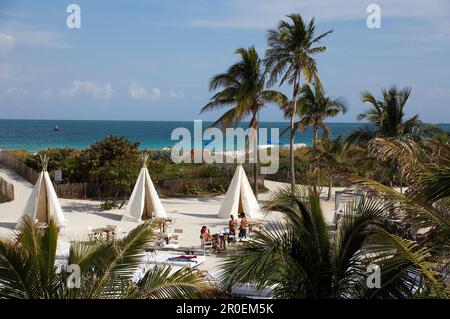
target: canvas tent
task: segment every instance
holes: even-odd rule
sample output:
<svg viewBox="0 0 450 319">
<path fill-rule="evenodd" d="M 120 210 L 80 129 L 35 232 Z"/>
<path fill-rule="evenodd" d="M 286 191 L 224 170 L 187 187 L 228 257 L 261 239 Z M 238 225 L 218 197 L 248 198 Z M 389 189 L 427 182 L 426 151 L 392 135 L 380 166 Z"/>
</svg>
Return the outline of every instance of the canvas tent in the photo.
<svg viewBox="0 0 450 319">
<path fill-rule="evenodd" d="M 124 218 L 125 220 L 137 221 L 150 219 L 154 217 L 161 218 L 166 218 L 167 214 L 160 200 L 150 176 L 146 163 L 148 156 L 144 156 L 143 161 L 144 163 L 139 175 L 136 183 L 129 200 Z"/>
<path fill-rule="evenodd" d="M 22 216 L 30 216 L 33 220 L 37 220 L 39 222 L 48 223 L 52 217 L 58 226 L 65 226 L 65 218 L 59 202 L 51 180 L 47 171 L 48 158 L 45 156 L 41 158 L 43 168 L 33 189 Z"/>
<path fill-rule="evenodd" d="M 238 165 L 236 171 L 230 184 L 222 204 L 218 213 L 218 218 L 228 218 L 231 214 L 237 217 L 243 211 L 247 217 L 251 219 L 255 219 L 262 218 L 262 215 L 260 211 L 259 205 L 255 197 L 242 165 Z"/>
</svg>

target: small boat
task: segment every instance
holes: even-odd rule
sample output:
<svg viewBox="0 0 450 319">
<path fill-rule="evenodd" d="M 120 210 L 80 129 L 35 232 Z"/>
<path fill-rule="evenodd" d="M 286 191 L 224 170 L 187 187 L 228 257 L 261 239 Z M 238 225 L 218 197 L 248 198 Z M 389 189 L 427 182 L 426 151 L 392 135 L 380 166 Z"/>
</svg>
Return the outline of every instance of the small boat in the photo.
<svg viewBox="0 0 450 319">
<path fill-rule="evenodd" d="M 58 126 L 54 126 L 56 127 L 52 130 L 56 131 L 59 131 L 60 130 Z"/>
</svg>

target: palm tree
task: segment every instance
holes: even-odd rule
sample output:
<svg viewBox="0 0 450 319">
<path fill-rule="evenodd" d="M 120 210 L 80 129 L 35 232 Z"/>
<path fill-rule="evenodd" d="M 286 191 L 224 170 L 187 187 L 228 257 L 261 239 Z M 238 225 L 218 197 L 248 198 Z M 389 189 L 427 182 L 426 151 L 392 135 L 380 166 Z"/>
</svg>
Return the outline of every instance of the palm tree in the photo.
<svg viewBox="0 0 450 319">
<path fill-rule="evenodd" d="M 280 105 L 286 104 L 286 97 L 281 92 L 266 89 L 266 73 L 263 69 L 262 62 L 254 46 L 247 49 L 243 48 L 239 48 L 234 52 L 240 55 L 240 60 L 228 68 L 226 72 L 214 76 L 210 82 L 210 90 L 214 91 L 221 87 L 223 89 L 214 95 L 206 105 L 202 108 L 201 113 L 226 107 L 230 108 L 212 125 L 219 125 L 223 128 L 231 126 L 235 127 L 238 123 L 248 116 L 252 116 L 248 127 L 253 130 L 254 136 L 248 136 L 253 138 L 256 143 L 254 153 L 254 191 L 256 198 L 258 195 L 258 150 L 257 145 L 258 137 L 257 133 L 259 126 L 259 114 L 262 108 L 269 103 L 274 103 Z"/>
<path fill-rule="evenodd" d="M 279 22 L 277 28 L 269 30 L 267 36 L 268 48 L 265 55 L 266 66 L 270 71 L 271 79 L 269 84 L 275 83 L 281 76 L 280 85 L 287 83 L 292 86 L 292 98 L 290 102 L 290 161 L 291 183 L 293 188 L 295 184 L 294 145 L 295 131 L 294 120 L 297 108 L 297 102 L 299 97 L 301 76 L 303 75 L 305 81 L 309 83 L 313 78 L 320 84 L 317 72 L 316 62 L 313 56 L 326 50 L 325 46 L 318 45 L 321 39 L 329 35 L 333 31 L 329 31 L 316 36 L 316 28 L 314 19 L 311 19 L 309 23 L 305 23 L 299 14 L 290 14 L 288 17 L 290 21 L 283 20 Z"/>
<path fill-rule="evenodd" d="M 58 233 L 58 229 L 54 221 L 50 221 L 45 230 L 41 230 L 31 218 L 25 218 L 22 223 L 14 239 L 0 239 L 0 298 L 55 299 L 68 298 L 190 298 L 206 296 L 211 288 L 208 280 L 200 273 L 196 271 L 182 270 L 173 273 L 166 267 L 157 267 L 149 270 L 139 282 L 134 283 L 130 280 L 142 261 L 145 246 L 154 238 L 153 225 L 149 223 L 143 224 L 132 230 L 124 239 L 94 242 L 73 242 L 68 260 L 69 265 L 76 265 L 80 266 L 81 284 L 80 288 L 69 288 L 67 282 L 69 275 L 63 266 L 56 262 L 56 252 Z"/>
<path fill-rule="evenodd" d="M 265 208 L 282 212 L 284 222 L 273 222 L 265 229 L 256 233 L 251 241 L 237 250 L 236 254 L 228 256 L 223 264 L 221 284 L 228 289 L 238 283 L 253 283 L 260 289 L 264 287 L 272 287 L 273 296 L 279 298 L 407 298 L 417 296 L 426 292 L 430 295 L 445 298 L 448 294 L 445 284 L 434 271 L 434 264 L 429 262 L 427 248 L 418 246 L 415 242 L 405 239 L 390 231 L 389 225 L 385 221 L 386 211 L 390 211 L 392 204 L 385 204 L 375 199 L 366 198 L 358 206 L 350 205 L 339 220 L 334 241 L 330 236 L 320 205 L 319 193 L 313 190 L 306 191 L 289 187 L 277 192 Z M 381 287 L 377 289 L 370 289 L 367 284 L 367 266 L 372 264 L 379 265 L 381 273 Z"/>
<path fill-rule="evenodd" d="M 300 120 L 294 124 L 297 129 L 304 129 L 310 125 L 313 127 L 314 134 L 313 141 L 313 148 L 315 148 L 318 140 L 318 132 L 321 128 L 328 136 L 329 132 L 329 128 L 325 123 L 325 119 L 331 117 L 335 117 L 340 113 L 346 113 L 347 109 L 345 101 L 341 98 L 335 98 L 327 97 L 317 82 L 313 84 L 314 89 L 309 85 L 304 85 L 301 91 L 300 106 L 297 111 L 300 118 Z"/>
<path fill-rule="evenodd" d="M 394 137 L 409 136 L 417 138 L 422 138 L 436 133 L 436 126 L 427 125 L 420 121 L 418 114 L 406 120 L 404 110 L 412 89 L 408 87 L 398 90 L 396 86 L 392 86 L 387 89 L 382 89 L 380 98 L 376 98 L 373 94 L 367 91 L 362 91 L 361 98 L 363 102 L 371 104 L 371 108 L 367 111 L 358 115 L 358 120 L 367 120 L 369 125 L 364 128 L 357 129 L 348 136 L 348 141 L 354 143 L 365 143 L 377 137 Z"/>
<path fill-rule="evenodd" d="M 400 208 L 403 215 L 401 224 L 406 225 L 416 242 L 420 245 L 429 247 L 431 260 L 438 265 L 443 276 L 448 278 L 450 274 L 448 270 L 448 252 L 450 248 L 450 190 L 448 186 L 450 182 L 450 150 L 449 135 L 446 131 L 440 134 L 424 140 L 416 140 L 405 137 L 397 138 L 377 138 L 368 145 L 371 153 L 381 160 L 396 160 L 399 164 L 401 178 L 407 182 L 408 189 L 405 195 L 367 178 L 355 177 L 350 177 L 349 180 L 357 184 L 361 188 L 376 192 L 380 196 L 395 203 Z"/>
<path fill-rule="evenodd" d="M 370 103 L 372 107 L 364 113 L 359 114 L 358 119 L 369 121 L 366 127 L 355 130 L 348 136 L 347 141 L 355 144 L 366 145 L 377 138 L 403 138 L 422 139 L 431 136 L 439 131 L 435 126 L 425 124 L 419 120 L 418 114 L 406 120 L 404 110 L 412 89 L 408 87 L 400 90 L 394 85 L 387 89 L 382 89 L 380 98 L 376 98 L 371 92 L 363 91 L 360 97 L 364 103 Z M 392 159 L 380 163 L 379 168 L 380 168 L 379 177 L 383 177 L 392 186 L 398 177 L 399 163 Z M 403 181 L 396 181 L 401 183 Z"/>
<path fill-rule="evenodd" d="M 329 139 L 328 136 L 324 136 L 319 142 L 316 148 L 312 148 L 311 152 L 315 158 L 314 161 L 318 163 L 317 169 L 321 170 L 325 170 L 328 174 L 329 181 L 328 186 L 328 193 L 327 198 L 328 202 L 331 198 L 333 184 L 336 173 L 342 171 L 346 168 L 347 160 L 347 155 L 348 145 L 343 143 L 341 135 L 335 139 Z"/>
</svg>

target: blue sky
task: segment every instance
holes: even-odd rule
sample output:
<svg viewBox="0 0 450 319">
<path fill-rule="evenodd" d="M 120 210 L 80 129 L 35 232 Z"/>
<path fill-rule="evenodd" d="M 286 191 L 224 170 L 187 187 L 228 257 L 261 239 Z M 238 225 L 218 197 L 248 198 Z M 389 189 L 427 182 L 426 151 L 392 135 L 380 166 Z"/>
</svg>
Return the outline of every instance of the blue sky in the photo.
<svg viewBox="0 0 450 319">
<path fill-rule="evenodd" d="M 129 0 L 15 1 L 0 0 L 0 118 L 53 119 L 177 120 L 215 119 L 219 113 L 199 114 L 199 109 L 209 100 L 208 83 L 212 76 L 223 71 L 236 60 L 235 47 L 255 45 L 262 55 L 266 47 L 265 32 L 290 13 L 301 13 L 305 18 L 316 17 L 318 32 L 334 29 L 334 33 L 322 42 L 329 50 L 317 57 L 319 73 L 329 95 L 347 99 L 349 107 L 348 113 L 331 120 L 335 122 L 356 122 L 356 114 L 368 108 L 359 101 L 360 91 L 367 90 L 377 93 L 383 87 L 396 83 L 399 87 L 411 86 L 413 90 L 406 110 L 408 115 L 419 114 L 424 121 L 436 123 L 450 122 L 450 2 L 446 0 L 425 1 L 373 0 L 314 1 L 230 0 Z M 66 8 L 71 2 L 81 6 L 81 29 L 67 29 L 66 24 Z M 372 2 L 381 6 L 382 29 L 367 29 L 367 6 Z M 281 113 L 273 106 L 268 106 L 260 116 L 263 121 L 283 121 Z M 289 87 L 281 89 L 289 93 Z"/>
</svg>

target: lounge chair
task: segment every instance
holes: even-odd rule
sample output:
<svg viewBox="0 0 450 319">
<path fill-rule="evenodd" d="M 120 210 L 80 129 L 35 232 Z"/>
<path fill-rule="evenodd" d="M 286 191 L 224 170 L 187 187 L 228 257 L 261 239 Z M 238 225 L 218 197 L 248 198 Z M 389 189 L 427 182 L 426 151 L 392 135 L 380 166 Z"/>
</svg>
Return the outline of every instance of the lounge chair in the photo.
<svg viewBox="0 0 450 319">
<path fill-rule="evenodd" d="M 202 237 L 201 240 L 201 247 L 203 251 L 203 255 L 206 256 L 206 250 L 208 249 L 211 254 L 212 248 L 213 250 L 213 245 L 212 241 L 205 241 Z"/>
</svg>

